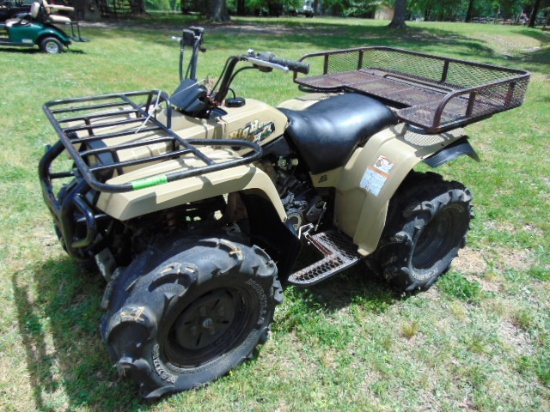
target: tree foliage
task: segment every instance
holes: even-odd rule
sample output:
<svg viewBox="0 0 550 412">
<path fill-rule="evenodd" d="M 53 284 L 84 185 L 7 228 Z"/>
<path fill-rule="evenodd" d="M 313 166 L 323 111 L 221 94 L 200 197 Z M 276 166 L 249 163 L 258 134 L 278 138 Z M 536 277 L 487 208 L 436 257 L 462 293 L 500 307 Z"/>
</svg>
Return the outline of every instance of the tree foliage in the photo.
<svg viewBox="0 0 550 412">
<path fill-rule="evenodd" d="M 500 18 L 524 23 L 529 19 L 530 25 L 536 23 L 536 17 L 549 14 L 550 0 L 398 0 L 387 0 L 383 2 L 395 7 L 394 18 L 391 23 L 391 27 L 404 27 L 407 20 L 417 18 L 433 21 L 471 21 L 477 18 Z M 230 19 L 228 9 L 239 15 L 252 14 L 258 14 L 276 16 L 295 10 L 300 10 L 304 4 L 304 0 L 130 0 L 134 2 L 146 1 L 146 8 L 153 10 L 168 7 L 173 10 L 177 8 L 177 4 L 182 4 L 182 10 L 188 9 L 200 12 L 207 16 L 212 20 L 223 21 Z M 316 14 L 328 14 L 349 17 L 372 17 L 378 2 L 361 0 L 314 0 L 313 4 Z"/>
<path fill-rule="evenodd" d="M 227 0 L 227 4 L 230 9 L 238 15 L 246 15 L 255 14 L 253 15 L 264 14 L 274 16 L 278 16 L 283 14 L 289 10 L 297 10 L 304 5 L 304 0 Z"/>
<path fill-rule="evenodd" d="M 532 11 L 536 8 L 537 3 L 540 3 L 538 10 L 540 15 L 541 11 L 550 6 L 550 0 L 431 0 L 386 0 L 385 2 L 397 9 L 394 20 L 399 21 L 399 25 L 406 20 L 413 18 L 419 18 L 432 21 L 470 21 L 474 18 L 480 18 L 485 17 L 517 20 L 524 14 L 529 17 L 533 15 Z M 330 9 L 335 15 L 350 16 L 355 16 L 373 6 L 375 2 L 355 0 L 323 0 L 324 9 Z M 406 3 L 406 8 L 403 15 L 402 3 Z"/>
<path fill-rule="evenodd" d="M 408 5 L 408 11 L 411 16 L 422 18 L 426 20 L 451 21 L 471 21 L 475 18 L 497 18 L 517 20 L 525 13 L 528 17 L 530 15 L 536 2 L 541 2 L 541 4 L 550 3 L 550 0 L 447 0 L 443 1 L 437 0 L 409 0 Z"/>
</svg>

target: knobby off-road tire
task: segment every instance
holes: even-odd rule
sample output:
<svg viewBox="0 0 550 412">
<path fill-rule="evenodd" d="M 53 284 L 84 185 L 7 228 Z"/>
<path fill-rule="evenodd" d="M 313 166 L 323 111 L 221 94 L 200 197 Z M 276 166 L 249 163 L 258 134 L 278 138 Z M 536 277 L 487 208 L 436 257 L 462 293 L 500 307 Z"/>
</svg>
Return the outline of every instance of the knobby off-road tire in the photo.
<svg viewBox="0 0 550 412">
<path fill-rule="evenodd" d="M 101 332 L 110 353 L 120 371 L 139 382 L 141 396 L 150 399 L 204 385 L 226 374 L 233 368 L 252 356 L 257 345 L 266 342 L 276 305 L 282 302 L 282 289 L 277 277 L 276 265 L 262 249 L 223 238 L 187 239 L 150 250 L 137 259 L 112 281 L 107 290 L 108 311 L 102 322 Z"/>
<path fill-rule="evenodd" d="M 471 202 L 472 198 L 471 192 L 459 182 L 443 180 L 437 173 L 412 173 L 404 182 L 390 203 L 386 226 L 376 254 L 377 266 L 384 278 L 399 292 L 411 292 L 417 290 L 426 290 L 443 274 L 448 270 L 453 259 L 458 255 L 458 251 L 465 245 L 466 237 L 473 215 Z"/>
</svg>

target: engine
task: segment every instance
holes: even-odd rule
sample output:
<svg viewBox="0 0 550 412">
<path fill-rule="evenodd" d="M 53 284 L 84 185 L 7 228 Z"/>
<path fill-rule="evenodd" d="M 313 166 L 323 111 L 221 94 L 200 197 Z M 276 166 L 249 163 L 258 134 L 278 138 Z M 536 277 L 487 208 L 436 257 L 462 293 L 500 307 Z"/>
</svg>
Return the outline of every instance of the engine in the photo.
<svg viewBox="0 0 550 412">
<path fill-rule="evenodd" d="M 325 196 L 321 196 L 312 185 L 308 174 L 300 168 L 298 159 L 291 157 L 285 157 L 281 156 L 270 163 L 264 162 L 263 167 L 264 171 L 272 178 L 276 186 L 287 215 L 288 220 L 297 231 L 303 226 L 310 224 L 318 226 L 327 210 L 327 202 Z"/>
</svg>

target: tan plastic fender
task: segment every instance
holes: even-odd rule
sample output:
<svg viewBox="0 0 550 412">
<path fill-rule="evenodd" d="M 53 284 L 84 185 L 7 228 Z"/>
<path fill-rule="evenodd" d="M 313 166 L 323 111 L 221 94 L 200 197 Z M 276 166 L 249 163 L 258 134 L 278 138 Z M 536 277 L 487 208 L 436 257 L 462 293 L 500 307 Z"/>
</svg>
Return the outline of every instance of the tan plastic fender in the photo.
<svg viewBox="0 0 550 412">
<path fill-rule="evenodd" d="M 139 216 L 180 205 L 229 193 L 241 191 L 248 191 L 268 199 L 273 204 L 282 222 L 286 220 L 286 215 L 276 189 L 268 175 L 258 168 L 249 164 L 163 184 L 130 192 L 116 193 L 101 193 L 97 203 L 97 207 L 114 218 L 123 221 Z M 194 160 L 176 159 L 137 170 L 112 179 L 108 183 L 117 184 L 136 179 L 144 178 L 177 170 L 193 167 Z M 211 149 L 207 154 L 211 158 L 236 156 L 232 151 Z"/>
<path fill-rule="evenodd" d="M 252 191 L 268 199 L 274 206 L 282 221 L 286 220 L 284 209 L 276 190 L 270 178 L 261 170 L 251 165 L 245 165 L 186 179 L 135 191 L 111 194 L 101 192 L 97 205 L 103 212 L 122 221 L 182 204 L 238 191 Z M 196 119 L 174 111 L 171 121 L 172 130 L 185 138 L 220 138 L 249 140 L 262 144 L 268 143 L 282 134 L 287 122 L 286 116 L 278 110 L 258 100 L 247 99 L 246 105 L 238 108 L 224 107 L 225 114 L 215 119 Z M 124 175 L 116 177 L 105 183 L 118 184 L 197 166 L 193 160 L 183 158 L 133 170 L 129 169 Z M 165 143 L 139 148 L 140 152 L 132 149 L 118 154 L 121 161 L 146 157 L 166 150 Z M 243 155 L 248 149 L 238 152 L 210 148 L 204 153 L 213 158 L 230 158 Z M 167 123 L 166 113 L 162 112 L 157 117 L 162 123 Z"/>
<path fill-rule="evenodd" d="M 369 139 L 365 146 L 356 150 L 346 166 L 329 172 L 312 176 L 315 187 L 332 187 L 336 188 L 334 225 L 351 237 L 358 248 L 358 252 L 364 256 L 371 254 L 376 248 L 385 225 L 389 202 L 398 187 L 415 165 L 465 135 L 465 131 L 457 128 L 451 132 L 436 135 L 416 134 L 401 123 L 376 134 Z"/>
</svg>

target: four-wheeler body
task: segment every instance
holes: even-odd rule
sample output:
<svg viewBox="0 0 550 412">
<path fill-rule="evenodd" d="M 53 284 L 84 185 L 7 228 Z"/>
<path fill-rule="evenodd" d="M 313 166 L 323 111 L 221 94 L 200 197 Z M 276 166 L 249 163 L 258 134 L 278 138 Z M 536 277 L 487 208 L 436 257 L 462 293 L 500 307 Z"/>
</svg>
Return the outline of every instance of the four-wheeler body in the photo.
<svg viewBox="0 0 550 412">
<path fill-rule="evenodd" d="M 157 89 L 52 101 L 43 108 L 60 138 L 41 159 L 39 171 L 44 198 L 54 219 L 56 231 L 65 250 L 88 268 L 97 268 L 108 282 L 102 304 L 106 312 L 100 330 L 116 366 L 139 383 L 142 396 L 153 398 L 206 384 L 245 361 L 266 338 L 285 285 L 309 287 L 356 264 L 366 264 L 402 293 L 428 288 L 446 271 L 464 244 L 472 216 L 471 192 L 460 183 L 445 180 L 436 173 L 418 173 L 414 169 L 421 161 L 434 168 L 464 154 L 478 158 L 462 126 L 521 105 L 529 78 L 526 72 L 384 47 L 368 47 L 305 55 L 300 61 L 284 60 L 268 52 L 229 57 L 216 85 L 210 89 L 196 80 L 198 54 L 203 50 L 203 28 L 183 30 L 180 47 L 193 50 L 186 76 L 181 69 L 181 84 L 171 96 Z M 268 73 L 275 69 L 293 72 L 302 94 L 275 107 L 255 99 L 236 96 L 230 84 L 245 69 Z M 316 250 L 320 259 L 304 267 L 296 267 L 301 248 Z"/>
</svg>

